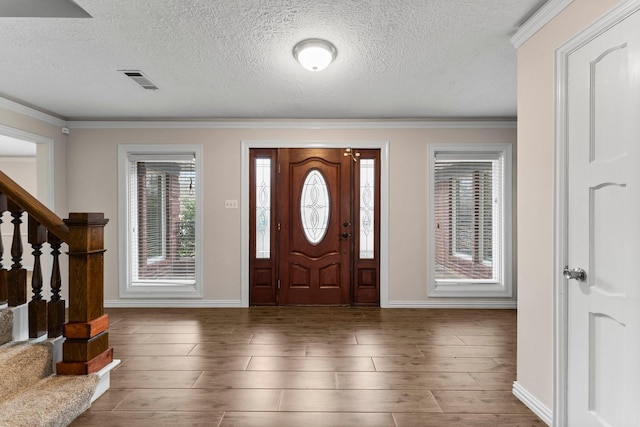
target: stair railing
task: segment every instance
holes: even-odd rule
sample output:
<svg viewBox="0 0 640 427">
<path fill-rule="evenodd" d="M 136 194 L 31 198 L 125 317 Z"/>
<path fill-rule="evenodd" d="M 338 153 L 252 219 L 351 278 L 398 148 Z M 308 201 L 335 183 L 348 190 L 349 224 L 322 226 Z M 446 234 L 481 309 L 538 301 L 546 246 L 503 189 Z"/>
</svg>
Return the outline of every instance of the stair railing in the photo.
<svg viewBox="0 0 640 427">
<path fill-rule="evenodd" d="M 3 265 L 4 248 L 0 238 L 0 303 L 5 302 L 11 307 L 18 307 L 27 304 L 27 271 L 23 266 L 22 225 L 24 212 L 28 214 L 28 242 L 31 246 L 34 259 L 31 286 L 31 298 L 28 302 L 28 325 L 30 338 L 38 338 L 48 334 L 48 338 L 64 337 L 62 361 L 57 364 L 57 373 L 64 375 L 83 375 L 98 371 L 113 361 L 113 350 L 108 343 L 108 315 L 104 314 L 103 291 L 104 269 L 104 227 L 108 221 L 102 213 L 70 213 L 67 219 L 60 218 L 0 170 L 0 225 L 4 213 L 9 212 L 12 218 L 13 236 L 10 252 L 11 260 L 10 269 Z M 65 302 L 61 297 L 62 283 L 59 259 L 63 242 L 68 245 L 69 267 L 68 293 L 69 297 L 68 322 L 65 324 Z M 43 299 L 42 255 L 45 242 L 50 246 L 52 259 L 51 296 L 49 302 Z"/>
</svg>

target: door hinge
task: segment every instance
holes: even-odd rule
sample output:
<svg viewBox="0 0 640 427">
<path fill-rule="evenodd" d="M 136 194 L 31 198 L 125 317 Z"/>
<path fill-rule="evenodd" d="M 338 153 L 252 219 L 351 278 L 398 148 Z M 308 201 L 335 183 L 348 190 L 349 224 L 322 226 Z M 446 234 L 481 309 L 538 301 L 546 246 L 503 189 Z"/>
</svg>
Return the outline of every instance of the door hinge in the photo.
<svg viewBox="0 0 640 427">
<path fill-rule="evenodd" d="M 280 290 L 281 283 L 279 278 L 277 281 L 277 289 Z"/>
<path fill-rule="evenodd" d="M 277 231 L 280 231 L 281 229 L 281 225 L 279 221 L 277 224 Z"/>
<path fill-rule="evenodd" d="M 281 172 L 281 167 L 280 163 L 278 163 L 277 172 L 279 175 Z"/>
</svg>

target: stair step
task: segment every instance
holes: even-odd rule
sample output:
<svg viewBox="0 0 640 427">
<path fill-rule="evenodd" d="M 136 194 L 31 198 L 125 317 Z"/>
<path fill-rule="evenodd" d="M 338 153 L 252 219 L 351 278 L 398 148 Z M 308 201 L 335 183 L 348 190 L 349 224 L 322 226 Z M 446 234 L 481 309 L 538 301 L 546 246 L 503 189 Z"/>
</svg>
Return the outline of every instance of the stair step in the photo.
<svg viewBox="0 0 640 427">
<path fill-rule="evenodd" d="M 13 311 L 6 309 L 0 309 L 0 345 L 2 345 L 11 341 L 12 341 L 13 319 Z"/>
<path fill-rule="evenodd" d="M 85 376 L 53 376 L 40 380 L 27 389 L 15 394 L 4 400 L 0 400 L 0 427 L 59 427 L 67 426 L 76 418 L 89 408 L 92 395 L 99 380 L 96 374 Z"/>
<path fill-rule="evenodd" d="M 23 390 L 42 379 L 49 377 L 53 373 L 52 364 L 52 359 L 53 345 L 48 342 L 34 344 L 25 342 L 6 345 L 0 348 L 0 402 L 10 396 Z"/>
</svg>

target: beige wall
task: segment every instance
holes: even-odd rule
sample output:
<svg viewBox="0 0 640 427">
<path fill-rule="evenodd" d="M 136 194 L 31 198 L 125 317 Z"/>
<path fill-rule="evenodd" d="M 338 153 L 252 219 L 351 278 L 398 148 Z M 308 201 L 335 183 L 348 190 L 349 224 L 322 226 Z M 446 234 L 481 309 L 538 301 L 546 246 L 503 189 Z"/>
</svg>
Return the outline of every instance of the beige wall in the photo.
<svg viewBox="0 0 640 427">
<path fill-rule="evenodd" d="M 45 144 L 37 144 L 36 166 L 38 170 L 37 184 L 32 189 L 40 200 L 50 205 L 58 216 L 65 218 L 68 212 L 67 205 L 67 198 L 66 137 L 61 131 L 61 125 L 50 123 L 0 106 L 0 125 L 18 131 L 25 132 L 34 135 L 42 140 L 47 139 L 53 141 L 52 154 Z M 63 280 L 66 284 L 68 269 L 67 257 L 61 257 L 60 261 Z M 50 277 L 50 267 L 49 257 L 43 257 L 42 263 L 44 277 Z M 32 266 L 32 260 L 26 259 L 31 257 L 29 249 L 25 249 L 23 264 L 27 267 Z M 9 246 L 5 246 L 3 265 L 8 265 L 7 256 Z M 48 285 L 44 291 L 44 296 L 48 298 L 49 292 Z M 62 297 L 67 298 L 67 288 L 62 290 Z M 25 240 L 22 245 L 28 248 Z M 26 234 L 26 225 L 22 230 Z M 48 158 L 50 153 L 54 158 Z"/>
<path fill-rule="evenodd" d="M 53 189 L 53 204 L 54 210 L 59 216 L 63 216 L 67 214 L 66 183 L 66 143 L 67 137 L 61 131 L 61 125 L 53 124 L 22 114 L 0 106 L 0 125 L 53 140 L 53 159 L 51 163 L 53 167 L 53 178 L 55 182 L 50 187 L 49 182 L 49 177 L 45 176 L 39 178 L 38 195 L 42 200 L 50 197 L 49 188 Z M 38 144 L 37 149 L 37 161 L 38 169 L 41 170 L 48 167 L 45 163 L 49 162 L 48 156 L 45 154 L 44 145 Z"/>
<path fill-rule="evenodd" d="M 28 191 L 33 194 L 37 194 L 37 180 L 36 157 L 0 157 L 0 170 L 1 170 Z"/>
<path fill-rule="evenodd" d="M 0 157 L 0 170 L 9 176 L 15 181 L 32 194 L 37 194 L 36 157 Z M 11 246 L 13 231 L 13 226 L 11 223 L 12 218 L 9 212 L 5 212 L 2 216 L 2 222 L 0 225 L 0 232 L 3 246 L 8 256 Z M 26 255 L 22 263 L 28 270 L 32 269 L 32 257 Z M 22 230 L 23 242 L 26 242 L 27 236 L 27 228 L 23 226 Z M 3 259 L 3 265 L 11 266 L 10 257 Z"/>
<path fill-rule="evenodd" d="M 619 0 L 575 0 L 572 4 L 518 49 L 518 142 L 519 158 L 517 171 L 518 187 L 517 207 L 518 211 L 518 284 L 519 288 L 517 382 L 543 404 L 551 410 L 553 402 L 553 282 L 554 275 L 553 264 L 554 127 L 554 60 L 555 50 L 595 20 L 620 2 Z"/>
<path fill-rule="evenodd" d="M 351 141 L 389 141 L 390 206 L 389 213 L 389 249 L 390 301 L 407 301 L 419 303 L 427 300 L 427 148 L 430 143 L 465 142 L 502 142 L 515 143 L 515 129 L 462 129 L 332 130 L 252 129 L 71 129 L 68 145 L 68 191 L 69 209 L 73 211 L 102 211 L 110 220 L 106 230 L 105 244 L 108 249 L 105 260 L 105 300 L 118 300 L 118 255 L 117 144 L 168 143 L 202 144 L 204 152 L 204 215 L 205 219 L 204 242 L 204 300 L 240 300 L 240 276 L 241 272 L 240 245 L 240 210 L 224 210 L 224 199 L 240 199 L 241 187 L 241 141 L 341 141 L 347 144 Z"/>
</svg>

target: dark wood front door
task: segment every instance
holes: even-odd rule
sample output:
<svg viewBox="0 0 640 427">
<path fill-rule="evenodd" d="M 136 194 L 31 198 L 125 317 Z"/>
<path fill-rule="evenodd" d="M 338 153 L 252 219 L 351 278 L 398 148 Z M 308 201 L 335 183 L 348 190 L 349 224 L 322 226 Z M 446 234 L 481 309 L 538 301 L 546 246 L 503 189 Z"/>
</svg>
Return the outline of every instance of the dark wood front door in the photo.
<svg viewBox="0 0 640 427">
<path fill-rule="evenodd" d="M 251 151 L 250 180 L 252 187 L 250 193 L 250 305 L 379 305 L 379 166 L 380 150 L 358 150 L 357 155 L 343 149 L 300 149 L 255 149 Z"/>
<path fill-rule="evenodd" d="M 284 149 L 279 152 L 280 176 L 278 196 L 278 205 L 281 227 L 279 256 L 280 304 L 350 304 L 350 251 L 352 232 L 352 218 L 350 199 L 350 159 L 337 149 Z"/>
</svg>

